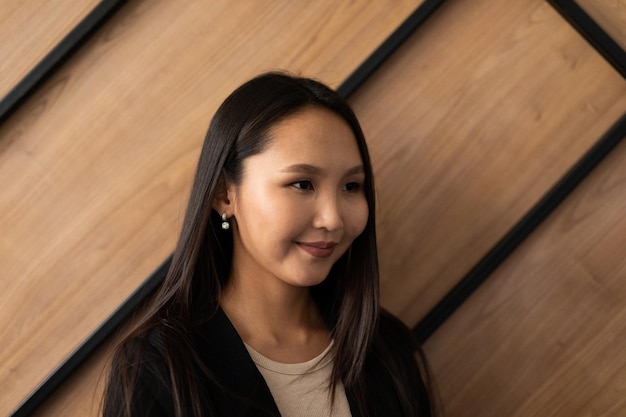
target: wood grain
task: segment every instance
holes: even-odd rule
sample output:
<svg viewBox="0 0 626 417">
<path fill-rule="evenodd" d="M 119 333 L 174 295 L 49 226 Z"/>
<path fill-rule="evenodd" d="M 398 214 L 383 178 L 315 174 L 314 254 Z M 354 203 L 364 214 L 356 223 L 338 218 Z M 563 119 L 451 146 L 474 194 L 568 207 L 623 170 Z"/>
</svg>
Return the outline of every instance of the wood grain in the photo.
<svg viewBox="0 0 626 417">
<path fill-rule="evenodd" d="M 576 3 L 580 5 L 593 20 L 607 32 L 607 33 L 621 48 L 626 50 L 626 0 L 577 0 Z"/>
<path fill-rule="evenodd" d="M 537 231 L 426 344 L 449 417 L 474 416 L 525 416 L 582 417 L 593 416 L 616 417 L 626 415 L 626 260 L 624 253 L 626 241 L 626 141 L 620 145 Z"/>
<path fill-rule="evenodd" d="M 277 0 L 270 5 L 258 2 L 175 2 L 163 1 L 130 1 L 112 20 L 0 128 L 0 257 L 0 412 L 0 416 L 8 413 L 82 342 L 171 252 L 178 232 L 189 186 L 207 125 L 218 104 L 236 86 L 259 72 L 281 68 L 319 78 L 336 87 L 416 8 L 421 1 L 372 1 L 306 3 Z"/>
<path fill-rule="evenodd" d="M 100 416 L 104 390 L 108 374 L 108 369 L 116 343 L 136 324 L 146 310 L 144 305 L 128 318 L 116 332 L 111 336 L 73 373 L 35 410 L 32 417 L 57 416 L 67 415 L 84 417 L 93 416 Z"/>
<path fill-rule="evenodd" d="M 0 192 L 0 228 L 9 234 L 0 238 L 0 276 L 12 277 L 0 286 L 0 390 L 21 396 L 51 369 L 163 260 L 173 246 L 202 134 L 217 103 L 237 84 L 263 68 L 284 67 L 319 77 L 335 86 L 350 72 L 352 63 L 415 7 L 364 2 L 338 8 L 330 3 L 304 9 L 286 2 L 279 10 L 223 4 L 210 15 L 197 3 L 182 8 L 163 2 L 134 2 L 0 130 L 0 182 L 11 185 Z M 413 325 L 604 132 L 626 108 L 626 83 L 545 2 L 536 2 L 449 2 L 352 98 L 368 135 L 375 166 L 379 198 L 379 230 L 384 305 Z M 543 264 L 531 257 L 516 267 L 542 276 L 535 293 L 523 295 L 526 274 L 499 291 L 505 295 L 489 310 L 481 309 L 494 294 L 476 302 L 480 312 L 438 334 L 427 346 L 449 410 L 467 415 L 489 415 L 477 411 L 538 415 L 551 408 L 545 397 L 541 411 L 527 399 L 542 395 L 527 383 L 539 381 L 556 399 L 566 399 L 581 373 L 543 370 L 559 360 L 558 355 L 524 360 L 506 349 L 524 349 L 528 334 L 548 323 L 542 341 L 554 333 L 565 313 L 579 319 L 573 302 L 554 303 L 550 296 L 570 288 L 569 282 L 553 290 L 547 287 L 553 274 L 575 274 L 557 254 Z M 89 415 L 98 396 L 95 382 L 107 353 L 101 353 L 41 409 L 39 415 Z M 611 260 L 622 255 L 623 233 L 610 237 L 600 250 L 610 257 L 588 258 L 591 266 L 624 276 L 624 266 Z M 616 335 L 616 348 L 589 354 L 582 373 L 593 373 L 596 358 L 601 369 L 620 368 L 622 360 L 599 362 L 603 355 L 615 355 L 621 339 Z M 623 376 L 616 372 L 608 390 L 599 394 L 598 404 L 616 403 L 619 412 Z M 548 300 L 530 325 L 523 322 L 537 294 Z M 519 293 L 522 297 L 504 321 L 491 324 L 496 319 Z M 578 343 L 569 350 L 573 363 L 590 348 Z M 573 327 L 549 352 L 562 352 L 564 343 L 574 340 Z M 513 404 L 510 408 L 492 391 L 495 383 Z M 592 286 L 581 283 L 570 292 L 585 295 Z M 461 372 L 465 384 L 455 382 L 457 370 Z M 586 208 L 572 218 L 591 216 Z M 11 410 L 1 397 L 0 411 Z M 621 179 L 607 188 L 620 190 Z M 517 393 L 517 377 L 525 383 Z M 583 396 L 592 393 L 575 387 Z"/>
<path fill-rule="evenodd" d="M 63 384 L 48 397 L 45 402 L 34 411 L 33 417 L 42 416 L 80 416 L 84 417 L 101 415 L 102 398 L 108 370 L 106 366 L 111 360 L 114 343 L 117 338 L 113 338 L 98 348 L 78 370 L 65 380 Z"/>
<path fill-rule="evenodd" d="M 0 100 L 14 87 L 98 4 L 99 0 L 57 0 L 53 2 L 37 0 L 0 0 Z"/>
<path fill-rule="evenodd" d="M 476 1 L 448 3 L 358 91 L 353 100 L 370 142 L 377 184 L 379 207 L 379 242 L 383 304 L 410 325 L 414 325 L 468 272 L 604 133 L 626 109 L 626 83 L 547 3 L 537 0 L 509 2 Z"/>
</svg>

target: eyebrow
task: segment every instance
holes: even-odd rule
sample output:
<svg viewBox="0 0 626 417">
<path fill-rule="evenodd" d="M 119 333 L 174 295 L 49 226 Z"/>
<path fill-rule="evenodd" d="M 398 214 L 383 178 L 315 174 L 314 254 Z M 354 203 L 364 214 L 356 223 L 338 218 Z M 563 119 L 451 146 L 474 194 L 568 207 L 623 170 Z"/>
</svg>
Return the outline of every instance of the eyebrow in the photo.
<svg viewBox="0 0 626 417">
<path fill-rule="evenodd" d="M 312 175 L 319 175 L 323 173 L 323 170 L 319 167 L 307 164 L 296 164 L 287 167 L 280 170 L 280 172 L 289 172 L 302 173 Z M 347 170 L 344 175 L 349 176 L 357 174 L 364 173 L 364 169 L 363 165 L 357 165 Z"/>
</svg>

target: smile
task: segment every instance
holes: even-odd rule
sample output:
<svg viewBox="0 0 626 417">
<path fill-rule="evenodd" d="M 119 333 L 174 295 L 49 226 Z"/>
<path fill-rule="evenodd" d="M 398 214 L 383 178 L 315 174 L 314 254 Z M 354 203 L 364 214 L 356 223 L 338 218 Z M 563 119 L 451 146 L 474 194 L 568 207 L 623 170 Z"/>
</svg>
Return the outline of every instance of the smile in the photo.
<svg viewBox="0 0 626 417">
<path fill-rule="evenodd" d="M 334 251 L 336 244 L 335 242 L 296 242 L 297 245 L 306 252 L 311 255 L 318 258 L 326 258 L 331 256 Z"/>
</svg>

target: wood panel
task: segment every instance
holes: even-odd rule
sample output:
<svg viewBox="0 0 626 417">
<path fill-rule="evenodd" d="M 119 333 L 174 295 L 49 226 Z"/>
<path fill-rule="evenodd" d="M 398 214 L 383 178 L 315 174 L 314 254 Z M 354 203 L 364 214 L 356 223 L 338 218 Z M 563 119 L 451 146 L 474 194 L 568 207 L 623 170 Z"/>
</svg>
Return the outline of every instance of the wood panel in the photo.
<svg viewBox="0 0 626 417">
<path fill-rule="evenodd" d="M 593 20 L 606 31 L 613 40 L 626 50 L 626 0 L 577 0 L 576 3 L 579 4 Z"/>
<path fill-rule="evenodd" d="M 354 97 L 353 101 L 369 138 L 377 181 L 379 207 L 379 248 L 381 263 L 383 304 L 413 326 L 478 261 L 594 143 L 626 108 L 626 83 L 547 3 L 537 0 L 508 2 L 479 1 L 446 3 L 436 14 Z"/>
<path fill-rule="evenodd" d="M 38 0 L 0 0 L 0 100 L 27 74 L 99 3 L 99 0 L 58 0 L 53 2 Z"/>
<path fill-rule="evenodd" d="M 315 76 L 336 87 L 417 7 L 420 1 L 358 1 L 338 4 L 332 1 L 309 3 L 276 0 L 269 6 L 258 2 L 173 2 L 163 1 L 131 1 L 34 96 L 0 128 L 0 231 L 0 393 L 0 416 L 11 410 L 82 341 L 170 254 L 179 229 L 188 190 L 206 128 L 217 106 L 235 86 L 264 70 L 280 68 Z"/>
<path fill-rule="evenodd" d="M 111 360 L 114 342 L 112 338 L 96 350 L 80 368 L 75 372 L 36 409 L 32 417 L 57 416 L 78 416 L 85 417 L 101 415 L 102 398 L 106 381 L 107 370 L 105 365 Z"/>
<path fill-rule="evenodd" d="M 78 416 L 85 417 L 101 415 L 100 411 L 102 406 L 103 394 L 107 378 L 108 366 L 112 357 L 115 344 L 127 333 L 145 312 L 144 308 L 140 307 L 119 329 L 91 354 L 89 358 L 56 389 L 33 413 L 33 417 L 56 416 Z"/>
<path fill-rule="evenodd" d="M 626 415 L 626 264 L 626 216 L 626 140 L 620 145 L 522 246 L 428 342 L 426 348 L 436 374 L 448 416 L 519 417 L 525 416 L 578 417 L 589 416 L 620 417 Z"/>
</svg>

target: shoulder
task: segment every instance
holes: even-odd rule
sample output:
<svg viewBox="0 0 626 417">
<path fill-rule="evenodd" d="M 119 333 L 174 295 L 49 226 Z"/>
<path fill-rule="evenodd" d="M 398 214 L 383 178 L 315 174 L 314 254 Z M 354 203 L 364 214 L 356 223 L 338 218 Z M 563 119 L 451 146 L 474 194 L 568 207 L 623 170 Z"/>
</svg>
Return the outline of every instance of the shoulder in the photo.
<svg viewBox="0 0 626 417">
<path fill-rule="evenodd" d="M 399 319 L 386 310 L 381 309 L 376 337 L 388 344 L 392 344 L 395 348 L 402 349 L 408 352 L 416 352 L 419 348 L 419 344 L 413 332 Z"/>
<path fill-rule="evenodd" d="M 152 376 L 162 376 L 163 370 L 167 364 L 167 357 L 163 342 L 164 338 L 163 329 L 156 327 L 147 331 L 127 337 L 117 347 L 114 353 L 113 360 L 113 366 L 118 365 L 130 370 L 136 370 L 139 377 L 143 373 L 148 373 Z"/>
<path fill-rule="evenodd" d="M 372 406 L 379 410 L 372 415 L 396 416 L 394 415 L 425 416 L 431 415 L 430 378 L 426 362 L 417 339 L 411 330 L 400 320 L 387 311 L 382 310 L 372 346 L 365 365 L 365 374 L 368 394 L 372 399 Z"/>
<path fill-rule="evenodd" d="M 420 351 L 420 346 L 413 332 L 400 320 L 386 310 L 381 310 L 378 323 L 377 329 L 374 337 L 370 354 L 370 362 L 377 362 L 381 363 L 383 368 L 390 372 L 400 369 L 410 369 L 410 372 L 417 371 L 419 367 L 417 361 Z"/>
<path fill-rule="evenodd" d="M 105 393 L 103 416 L 124 415 L 124 411 L 130 409 L 131 415 L 136 416 L 169 415 L 173 407 L 169 367 L 167 357 L 162 347 L 162 332 L 156 328 L 143 334 L 135 335 L 124 340 L 117 347 L 112 358 L 108 381 Z"/>
</svg>

